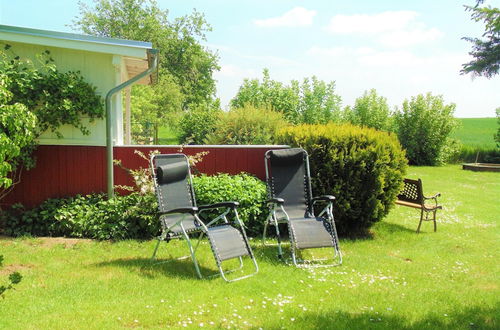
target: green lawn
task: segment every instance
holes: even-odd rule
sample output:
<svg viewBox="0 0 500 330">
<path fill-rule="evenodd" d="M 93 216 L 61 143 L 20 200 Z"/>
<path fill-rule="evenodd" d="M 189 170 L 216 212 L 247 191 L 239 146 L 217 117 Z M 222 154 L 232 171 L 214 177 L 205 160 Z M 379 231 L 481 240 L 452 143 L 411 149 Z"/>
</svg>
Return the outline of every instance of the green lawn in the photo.
<svg viewBox="0 0 500 330">
<path fill-rule="evenodd" d="M 156 242 L 126 241 L 117 242 L 71 241 L 36 239 L 0 239 L 0 251 L 5 257 L 5 266 L 0 272 L 0 278 L 5 279 L 9 271 L 18 270 L 25 277 L 15 290 L 8 291 L 0 302 L 0 329 L 143 328 L 188 327 L 289 329 L 499 329 L 500 285 L 499 247 L 500 235 L 497 223 L 500 212 L 500 175 L 496 173 L 479 173 L 460 170 L 459 166 L 440 167 L 411 167 L 408 176 L 422 178 L 426 194 L 441 192 L 444 210 L 438 214 L 438 232 L 432 232 L 432 223 L 424 223 L 421 234 L 415 234 L 419 212 L 405 207 L 395 207 L 387 218 L 374 226 L 372 238 L 341 241 L 345 262 L 341 267 L 311 270 L 299 269 L 282 264 L 275 257 L 275 248 L 262 248 L 256 239 L 252 241 L 261 272 L 250 279 L 228 284 L 217 278 L 197 280 L 188 260 L 148 268 L 148 259 Z M 180 254 L 186 251 L 181 240 L 162 245 L 162 250 Z M 206 242 L 202 247 L 202 266 L 216 270 Z M 328 251 L 321 250 L 314 253 L 323 254 Z"/>
<path fill-rule="evenodd" d="M 497 118 L 462 118 L 460 120 L 461 124 L 452 136 L 452 137 L 461 141 L 465 146 L 480 147 L 487 149 L 490 148 L 495 148 L 496 145 L 493 137 L 498 129 Z"/>
<path fill-rule="evenodd" d="M 176 145 L 180 144 L 179 141 L 179 132 L 169 127 L 160 127 L 159 130 L 159 144 L 162 145 Z"/>
</svg>

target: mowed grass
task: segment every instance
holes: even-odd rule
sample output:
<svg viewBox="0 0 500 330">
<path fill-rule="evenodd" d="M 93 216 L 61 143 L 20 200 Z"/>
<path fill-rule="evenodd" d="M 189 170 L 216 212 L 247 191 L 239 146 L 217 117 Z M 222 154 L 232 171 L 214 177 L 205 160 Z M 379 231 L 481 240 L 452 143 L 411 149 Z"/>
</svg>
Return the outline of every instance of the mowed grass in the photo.
<svg viewBox="0 0 500 330">
<path fill-rule="evenodd" d="M 179 137 L 179 132 L 174 129 L 170 127 L 160 127 L 159 130 L 159 144 L 162 145 L 178 145 L 180 144 Z"/>
<path fill-rule="evenodd" d="M 23 274 L 23 281 L 0 300 L 0 329 L 136 328 L 249 328 L 280 329 L 498 329 L 500 310 L 499 230 L 497 225 L 500 212 L 500 175 L 496 173 L 479 173 L 460 170 L 459 166 L 440 167 L 411 167 L 407 177 L 422 177 L 426 194 L 441 192 L 444 210 L 438 214 L 438 231 L 434 234 L 431 223 L 424 223 L 421 234 L 415 233 L 420 212 L 404 207 L 394 207 L 388 217 L 374 226 L 372 238 L 341 241 L 345 262 L 341 267 L 316 269 L 298 269 L 278 262 L 275 247 L 263 248 L 255 238 L 252 242 L 261 271 L 252 278 L 229 284 L 217 277 L 204 280 L 197 280 L 189 259 L 150 267 L 149 260 L 155 241 L 131 241 L 111 242 L 48 240 L 38 238 L 20 239 L 5 238 L 0 240 L 0 251 L 5 257 L 5 266 L 0 274 L 3 280 L 9 271 L 17 270 Z M 205 271 L 216 271 L 208 244 L 201 245 L 201 263 Z M 160 247 L 164 256 L 168 250 L 176 256 L 187 251 L 182 241 L 174 241 Z M 312 250 L 317 255 L 327 255 L 330 250 Z"/>
<path fill-rule="evenodd" d="M 461 141 L 464 145 L 474 147 L 481 147 L 485 149 L 491 148 L 495 148 L 496 144 L 494 140 L 494 136 L 498 129 L 497 118 L 460 118 L 459 120 L 461 124 L 453 134 L 452 137 Z"/>
</svg>

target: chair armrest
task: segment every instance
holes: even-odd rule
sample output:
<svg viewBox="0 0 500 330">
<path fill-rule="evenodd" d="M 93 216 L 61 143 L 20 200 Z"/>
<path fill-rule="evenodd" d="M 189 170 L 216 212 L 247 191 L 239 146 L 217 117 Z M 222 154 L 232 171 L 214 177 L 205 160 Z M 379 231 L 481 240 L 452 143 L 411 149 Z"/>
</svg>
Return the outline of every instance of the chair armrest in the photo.
<svg viewBox="0 0 500 330">
<path fill-rule="evenodd" d="M 282 198 L 272 198 L 268 200 L 267 199 L 267 204 L 280 204 L 278 205 L 284 204 L 284 199 Z"/>
<path fill-rule="evenodd" d="M 438 193 L 433 196 L 428 197 L 424 196 L 423 195 L 424 199 L 438 199 L 436 198 L 442 196 L 440 195 L 442 194 Z"/>
<path fill-rule="evenodd" d="M 312 202 L 318 201 L 333 202 L 335 199 L 336 198 L 332 195 L 325 195 L 321 196 L 313 197 Z"/>
<path fill-rule="evenodd" d="M 225 202 L 221 202 L 208 205 L 197 206 L 200 211 L 210 209 L 215 209 L 225 207 L 229 208 L 233 208 L 233 209 L 239 206 L 239 202 L 233 201 L 229 201 Z"/>
<path fill-rule="evenodd" d="M 161 215 L 165 214 L 180 213 L 188 213 L 193 214 L 197 212 L 198 211 L 198 207 L 186 207 L 184 208 L 180 208 L 168 210 L 164 212 L 160 212 Z"/>
</svg>

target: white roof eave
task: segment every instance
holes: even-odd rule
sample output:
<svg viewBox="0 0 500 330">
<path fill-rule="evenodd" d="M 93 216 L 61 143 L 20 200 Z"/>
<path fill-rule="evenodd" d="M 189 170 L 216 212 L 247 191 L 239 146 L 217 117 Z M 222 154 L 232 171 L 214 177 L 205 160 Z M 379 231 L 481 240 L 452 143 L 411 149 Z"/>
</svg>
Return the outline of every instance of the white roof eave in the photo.
<svg viewBox="0 0 500 330">
<path fill-rule="evenodd" d="M 143 42 L 119 39 L 106 38 L 42 30 L 31 29 L 4 25 L 0 25 L 0 40 L 23 43 L 47 46 L 109 54 L 146 59 L 148 49 L 152 48 L 152 44 L 148 42 Z"/>
</svg>

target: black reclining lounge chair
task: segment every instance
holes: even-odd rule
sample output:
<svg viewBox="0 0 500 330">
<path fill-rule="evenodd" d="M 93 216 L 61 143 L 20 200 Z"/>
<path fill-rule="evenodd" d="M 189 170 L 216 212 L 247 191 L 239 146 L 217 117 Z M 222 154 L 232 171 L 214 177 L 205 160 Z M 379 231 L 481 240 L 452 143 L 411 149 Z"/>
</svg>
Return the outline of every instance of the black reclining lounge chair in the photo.
<svg viewBox="0 0 500 330">
<path fill-rule="evenodd" d="M 197 206 L 194 193 L 188 159 L 184 154 L 164 154 L 151 157 L 151 165 L 158 202 L 162 232 L 158 239 L 152 258 L 154 260 L 161 241 L 168 241 L 173 238 L 185 238 L 195 267 L 196 272 L 199 278 L 203 278 L 196 257 L 196 251 L 204 235 L 208 236 L 211 248 L 217 264 L 220 274 L 224 280 L 230 282 L 249 277 L 258 272 L 258 267 L 237 210 L 238 202 L 225 202 L 202 206 Z M 249 256 L 253 262 L 255 269 L 254 273 L 230 280 L 225 276 L 229 271 L 224 271 L 222 267 L 223 262 L 230 259 L 238 258 L 240 262 L 240 270 L 243 266 L 243 256 Z M 201 212 L 223 210 L 220 214 L 212 219 L 204 219 Z M 199 234 L 197 245 L 193 248 L 189 234 Z M 230 222 L 228 218 L 232 216 L 234 221 Z"/>
<path fill-rule="evenodd" d="M 263 241 L 265 245 L 267 226 L 275 225 L 278 242 L 278 254 L 281 259 L 283 254 L 279 229 L 279 223 L 286 223 L 288 227 L 293 265 L 299 266 L 305 262 L 297 260 L 296 250 L 313 248 L 334 247 L 334 256 L 331 264 L 313 263 L 317 266 L 333 266 L 342 264 L 342 255 L 340 249 L 332 211 L 334 196 L 312 197 L 308 156 L 305 150 L 296 148 L 295 149 L 269 150 L 265 156 L 266 173 L 270 208 L 270 215 L 264 226 Z M 314 205 L 320 202 L 325 204 L 323 210 L 316 216 L 314 212 Z"/>
</svg>

